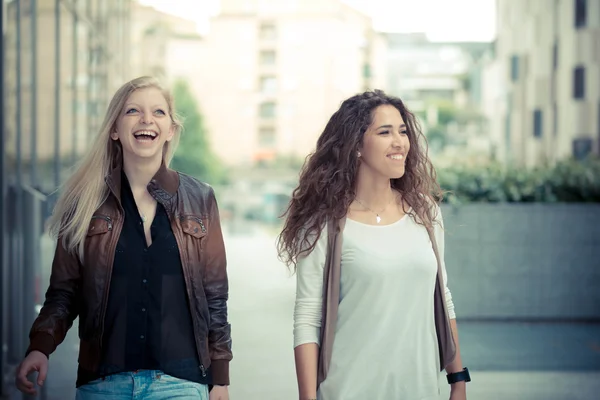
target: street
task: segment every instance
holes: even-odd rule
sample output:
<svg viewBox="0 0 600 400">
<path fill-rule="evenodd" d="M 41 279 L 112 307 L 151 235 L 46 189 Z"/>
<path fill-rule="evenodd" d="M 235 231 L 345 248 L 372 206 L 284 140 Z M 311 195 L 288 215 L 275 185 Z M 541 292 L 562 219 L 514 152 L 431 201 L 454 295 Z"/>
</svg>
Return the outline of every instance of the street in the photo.
<svg viewBox="0 0 600 400">
<path fill-rule="evenodd" d="M 587 324 L 562 324 L 479 322 L 459 322 L 460 340 L 463 362 L 472 372 L 472 382 L 468 384 L 468 400 L 590 400 L 598 398 L 600 391 L 600 325 Z M 253 400 L 297 399 L 292 343 L 292 316 L 295 286 L 295 280 L 283 264 L 277 262 L 274 235 L 261 230 L 238 235 L 226 234 L 230 285 L 229 311 L 232 328 L 234 359 L 231 364 L 231 381 L 230 394 L 232 399 Z M 74 399 L 77 352 L 77 325 L 75 324 L 65 341 L 51 358 L 47 389 L 48 400 Z M 442 384 L 443 391 L 441 399 L 448 399 L 448 384 Z M 51 243 L 45 247 L 45 252 L 53 248 Z"/>
</svg>

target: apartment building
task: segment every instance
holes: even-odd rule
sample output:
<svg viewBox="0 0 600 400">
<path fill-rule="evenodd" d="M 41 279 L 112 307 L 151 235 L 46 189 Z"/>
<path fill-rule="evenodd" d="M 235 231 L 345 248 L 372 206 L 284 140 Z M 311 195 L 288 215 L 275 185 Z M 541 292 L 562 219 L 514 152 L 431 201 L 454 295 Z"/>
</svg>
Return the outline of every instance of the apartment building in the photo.
<svg viewBox="0 0 600 400">
<path fill-rule="evenodd" d="M 227 164 L 233 166 L 249 166 L 283 157 L 303 157 L 313 150 L 316 140 L 330 116 L 345 98 L 369 88 L 385 88 L 385 38 L 373 31 L 371 19 L 338 0 L 279 1 L 275 0 L 222 0 L 220 14 L 210 20 L 210 33 L 205 37 L 204 59 L 196 65 L 197 78 L 192 82 L 198 95 L 214 151 Z"/>
<path fill-rule="evenodd" d="M 135 1 L 131 7 L 131 29 L 130 33 L 131 47 L 130 57 L 131 61 L 130 74 L 132 78 L 144 75 L 151 75 L 169 83 L 174 77 L 194 78 L 194 67 L 203 60 L 202 49 L 202 38 L 198 35 L 196 23 L 191 20 L 164 13 L 152 7 L 143 5 Z M 181 75 L 183 70 L 191 73 L 189 75 L 185 74 Z"/>
<path fill-rule="evenodd" d="M 5 4 L 7 14 L 5 36 L 5 129 L 6 151 L 9 169 L 13 168 L 13 164 L 18 154 L 25 164 L 33 160 L 42 163 L 58 158 L 61 164 L 68 164 L 80 155 L 98 129 L 110 96 L 123 81 L 129 68 L 127 39 L 130 0 L 92 0 L 85 2 L 57 2 L 53 0 L 38 0 L 34 2 L 26 1 L 10 1 Z M 48 171 L 40 168 L 40 175 Z"/>
<path fill-rule="evenodd" d="M 428 99 L 443 99 L 460 102 L 465 95 L 472 101 L 479 104 L 481 95 L 480 72 L 476 67 L 485 54 L 493 48 L 492 43 L 486 42 L 433 42 L 428 39 L 425 33 L 388 33 L 388 86 L 391 93 L 402 98 L 414 112 L 426 112 Z M 466 84 L 467 79 L 470 84 Z"/>
<path fill-rule="evenodd" d="M 550 163 L 569 157 L 582 158 L 591 153 L 598 154 L 600 138 L 600 40 L 600 0 L 536 0 L 522 1 L 498 0 L 498 36 L 496 49 L 497 61 L 502 64 L 503 103 L 499 110 L 502 114 L 504 133 L 500 143 L 506 161 L 526 166 Z"/>
</svg>

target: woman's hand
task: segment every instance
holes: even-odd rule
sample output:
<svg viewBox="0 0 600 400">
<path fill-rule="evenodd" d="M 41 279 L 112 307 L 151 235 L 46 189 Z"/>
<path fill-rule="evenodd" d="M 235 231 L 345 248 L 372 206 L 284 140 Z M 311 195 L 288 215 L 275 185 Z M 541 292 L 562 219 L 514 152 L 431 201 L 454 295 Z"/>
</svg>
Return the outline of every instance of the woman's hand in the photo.
<svg viewBox="0 0 600 400">
<path fill-rule="evenodd" d="M 25 394 L 34 395 L 36 394 L 34 383 L 28 380 L 27 376 L 32 372 L 36 371 L 38 372 L 37 381 L 38 386 L 42 386 L 46 378 L 47 374 L 49 361 L 47 356 L 39 351 L 34 350 L 29 353 L 21 363 L 17 369 L 15 382 L 18 389 Z"/>
<path fill-rule="evenodd" d="M 215 385 L 210 392 L 209 400 L 229 400 L 228 390 L 228 386 L 221 386 Z"/>
</svg>

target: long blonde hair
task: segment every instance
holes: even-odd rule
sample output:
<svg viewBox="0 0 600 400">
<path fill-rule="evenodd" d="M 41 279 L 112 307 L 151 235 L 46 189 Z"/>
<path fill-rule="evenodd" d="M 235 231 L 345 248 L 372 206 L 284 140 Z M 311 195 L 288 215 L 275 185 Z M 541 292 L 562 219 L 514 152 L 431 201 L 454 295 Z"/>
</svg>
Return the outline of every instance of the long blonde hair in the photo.
<svg viewBox="0 0 600 400">
<path fill-rule="evenodd" d="M 122 164 L 122 150 L 120 142 L 111 139 L 110 135 L 115 129 L 115 125 L 129 96 L 138 89 L 151 88 L 156 88 L 160 90 L 168 103 L 170 116 L 173 124 L 175 135 L 171 141 L 165 143 L 163 151 L 163 160 L 168 165 L 172 158 L 180 136 L 182 124 L 175 112 L 173 95 L 153 77 L 143 76 L 132 80 L 121 86 L 117 91 L 110 102 L 99 132 L 87 154 L 82 158 L 71 177 L 66 181 L 49 222 L 50 233 L 56 238 L 62 238 L 63 245 L 69 253 L 77 253 L 80 259 L 83 260 L 85 240 L 91 219 L 95 211 L 102 205 L 109 195 L 109 190 L 105 180 L 106 176 L 116 167 Z"/>
</svg>

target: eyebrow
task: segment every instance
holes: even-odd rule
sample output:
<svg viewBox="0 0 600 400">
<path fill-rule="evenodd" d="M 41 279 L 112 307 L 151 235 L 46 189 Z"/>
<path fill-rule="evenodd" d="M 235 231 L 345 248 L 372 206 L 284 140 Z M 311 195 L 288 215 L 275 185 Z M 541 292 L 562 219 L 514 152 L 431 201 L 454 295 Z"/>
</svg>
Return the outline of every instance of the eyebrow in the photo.
<svg viewBox="0 0 600 400">
<path fill-rule="evenodd" d="M 128 103 L 124 106 L 127 107 L 134 106 L 142 108 L 141 107 L 139 104 L 135 103 Z M 150 108 L 165 108 L 165 106 L 163 105 L 155 105 Z"/>
<path fill-rule="evenodd" d="M 379 127 L 378 126 L 377 130 L 380 129 L 385 128 L 389 129 L 393 129 L 393 126 L 391 125 L 384 125 Z M 400 127 L 400 129 L 406 128 L 406 125 L 405 124 L 401 124 Z"/>
</svg>

